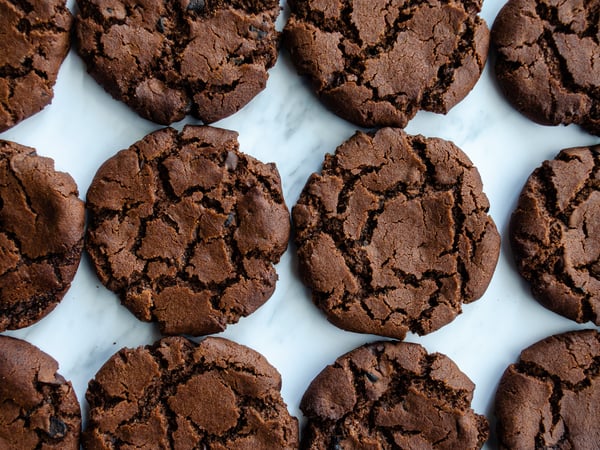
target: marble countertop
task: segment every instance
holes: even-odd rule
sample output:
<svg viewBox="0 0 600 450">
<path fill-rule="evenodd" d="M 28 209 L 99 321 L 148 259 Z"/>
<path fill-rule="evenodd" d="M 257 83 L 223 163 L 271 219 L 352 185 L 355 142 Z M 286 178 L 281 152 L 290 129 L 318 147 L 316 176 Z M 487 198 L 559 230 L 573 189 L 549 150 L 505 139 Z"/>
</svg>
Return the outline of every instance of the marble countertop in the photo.
<svg viewBox="0 0 600 450">
<path fill-rule="evenodd" d="M 517 274 L 507 240 L 508 221 L 522 186 L 529 175 L 543 160 L 551 158 L 562 148 L 599 143 L 597 138 L 575 127 L 544 127 L 531 122 L 514 110 L 501 95 L 493 77 L 492 55 L 479 82 L 468 96 L 445 116 L 421 112 L 408 125 L 406 132 L 451 140 L 464 150 L 479 169 L 491 206 L 490 212 L 503 238 L 502 249 L 495 274 L 486 293 L 479 301 L 464 307 L 463 313 L 450 324 L 427 336 L 409 335 L 406 340 L 420 343 L 431 352 L 441 352 L 451 357 L 476 384 L 473 409 L 489 417 L 493 428 L 493 398 L 499 380 L 506 366 L 514 361 L 523 348 L 550 334 L 593 326 L 577 324 L 545 309 L 532 298 L 528 287 Z M 71 174 L 77 182 L 82 200 L 98 167 L 108 158 L 160 126 L 145 120 L 111 97 L 87 74 L 80 58 L 72 50 L 61 68 L 52 105 L 8 131 L 0 134 L 0 138 L 35 147 L 40 155 L 54 158 L 57 169 Z M 240 112 L 212 125 L 238 131 L 241 150 L 266 162 L 275 162 L 281 174 L 286 202 L 291 209 L 310 174 L 319 170 L 325 154 L 331 152 L 357 130 L 355 126 L 333 115 L 320 104 L 306 81 L 298 77 L 286 52 L 282 51 L 276 66 L 271 70 L 267 88 Z M 332 326 L 311 302 L 310 293 L 300 282 L 294 248 L 291 244 L 277 267 L 279 279 L 274 296 L 254 314 L 229 327 L 221 335 L 260 351 L 282 374 L 283 384 L 282 393 L 291 413 L 302 421 L 299 405 L 303 392 L 316 374 L 342 354 L 378 337 L 347 332 Z M 25 329 L 4 333 L 30 341 L 59 361 L 61 374 L 72 382 L 85 414 L 87 409 L 84 398 L 88 382 L 105 361 L 120 348 L 149 344 L 160 338 L 157 326 L 139 321 L 118 301 L 117 296 L 103 287 L 84 256 L 71 288 L 59 306 L 43 320 Z M 485 0 L 482 15 L 490 26 L 504 0 Z M 485 449 L 497 448 L 493 434 Z M 174 125 L 178 130 L 186 123 L 196 123 L 192 118 Z M 280 27 L 289 14 L 284 6 Z"/>
</svg>

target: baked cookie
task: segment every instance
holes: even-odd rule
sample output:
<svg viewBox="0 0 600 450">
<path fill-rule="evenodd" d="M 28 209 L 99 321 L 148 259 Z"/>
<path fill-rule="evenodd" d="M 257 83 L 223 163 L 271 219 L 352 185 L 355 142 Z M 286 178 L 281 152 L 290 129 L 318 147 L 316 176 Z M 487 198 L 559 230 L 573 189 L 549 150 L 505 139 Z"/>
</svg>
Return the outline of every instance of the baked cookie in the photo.
<svg viewBox="0 0 600 450">
<path fill-rule="evenodd" d="M 517 207 L 511 218 L 510 237 L 518 271 L 530 283 L 533 296 L 547 308 L 580 323 L 591 321 L 600 326 L 600 183 L 600 146 L 563 149 L 554 160 L 546 161 L 532 173 L 521 192 Z"/>
<path fill-rule="evenodd" d="M 600 441 L 600 383 L 598 365 L 600 358 L 600 336 L 596 330 L 583 330 L 551 336 L 523 350 L 517 363 L 509 366 L 503 375 L 496 393 L 495 412 L 497 419 L 497 431 L 500 449 L 561 449 L 586 450 L 597 448 Z"/>
<path fill-rule="evenodd" d="M 38 112 L 51 102 L 53 95 L 53 89 L 59 69 L 70 47 L 70 33 L 72 18 L 64 0 L 30 0 L 26 1 L 0 0 L 0 82 L 0 133 Z"/>
<path fill-rule="evenodd" d="M 298 449 L 298 426 L 296 418 L 290 416 L 280 394 L 281 380 L 279 373 L 256 351 L 223 338 L 207 338 L 198 345 L 182 337 L 164 338 L 151 346 L 121 350 L 109 359 L 90 382 L 86 395 L 90 408 L 89 422 L 83 436 L 84 449 L 89 450 L 110 450 L 126 448 L 160 448 L 189 449 L 196 448 L 254 450 Z"/>
<path fill-rule="evenodd" d="M 547 0 L 509 0 L 499 12 L 492 28 L 492 41 L 497 50 L 496 74 L 503 93 L 516 109 L 532 120 L 545 125 L 578 124 L 592 134 L 600 135 L 600 79 L 598 75 L 600 64 L 600 34 L 598 30 L 600 0 L 571 0 L 567 1 Z"/>
<path fill-rule="evenodd" d="M 267 70 L 274 65 L 277 57 L 278 34 L 275 29 L 275 21 L 279 13 L 279 0 L 226 1 L 208 0 L 180 0 L 172 1 L 138 0 L 134 1 L 116 0 L 103 1 L 89 0 L 77 0 L 79 11 L 76 32 L 79 53 L 85 62 L 89 72 L 113 97 L 124 102 L 143 117 L 161 124 L 170 124 L 191 114 L 206 123 L 211 123 L 234 113 L 243 107 L 265 87 L 268 76 Z"/>
<path fill-rule="evenodd" d="M 482 296 L 490 281 L 498 258 L 500 239 L 494 223 L 487 213 L 489 207 L 478 172 L 466 155 L 452 143 L 439 139 L 408 135 L 399 129 L 385 128 L 371 135 L 359 132 L 338 148 L 334 155 L 326 155 L 321 174 L 313 174 L 308 181 L 293 212 L 301 276 L 313 292 L 313 300 L 333 324 L 348 330 L 388 336 L 402 339 L 408 330 L 421 334 L 429 333 L 452 321 L 461 311 L 461 304 L 471 302 Z"/>
<path fill-rule="evenodd" d="M 486 61 L 489 41 L 489 31 L 484 21 L 478 15 L 482 0 L 431 0 L 426 2 L 410 0 L 289 0 L 291 16 L 284 30 L 284 42 L 299 73 L 309 77 L 318 95 L 328 107 L 341 117 L 364 127 L 387 126 L 403 127 L 420 109 L 444 114 L 466 96 L 478 80 Z"/>
<path fill-rule="evenodd" d="M 77 186 L 69 174 L 54 171 L 54 162 L 49 158 L 39 157 L 34 149 L 10 142 L 0 140 L 0 262 L 0 331 L 25 327 L 34 323 L 49 313 L 60 301 L 68 289 L 79 265 L 83 244 L 85 211 L 83 203 L 78 197 Z"/>
<path fill-rule="evenodd" d="M 58 363 L 51 357 L 36 347 L 24 341 L 5 336 L 0 336 L 0 449 L 48 449 L 79 450 L 80 446 L 81 416 L 80 407 L 72 385 L 57 373 Z"/>
<path fill-rule="evenodd" d="M 287 247 L 290 225 L 289 212 L 284 202 L 279 175 L 274 164 L 265 164 L 238 151 L 237 133 L 210 127 L 187 126 L 181 133 L 169 128 L 156 131 L 108 160 L 97 172 L 87 194 L 87 206 L 90 213 L 86 247 L 102 283 L 119 295 L 123 303 L 141 320 L 158 322 L 162 333 L 200 335 L 222 331 L 227 325 L 253 312 L 273 294 L 277 277 L 273 264 L 277 262 Z"/>
<path fill-rule="evenodd" d="M 395 448 L 412 449 L 455 449 L 468 450 L 481 448 L 488 437 L 488 423 L 484 416 L 475 414 L 470 406 L 475 386 L 450 358 L 438 353 L 428 354 L 424 348 L 417 344 L 389 341 L 364 345 L 338 358 L 335 363 L 327 367 L 313 380 L 303 397 L 300 406 L 308 420 L 302 439 L 301 449 L 366 449 L 379 450 Z"/>
</svg>

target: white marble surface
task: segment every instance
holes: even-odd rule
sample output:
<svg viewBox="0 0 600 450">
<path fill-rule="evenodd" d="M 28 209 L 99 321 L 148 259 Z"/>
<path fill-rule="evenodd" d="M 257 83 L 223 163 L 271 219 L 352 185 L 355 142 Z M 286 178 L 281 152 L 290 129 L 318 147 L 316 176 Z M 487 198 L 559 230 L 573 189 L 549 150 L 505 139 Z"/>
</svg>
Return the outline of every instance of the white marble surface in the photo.
<svg viewBox="0 0 600 450">
<path fill-rule="evenodd" d="M 477 412 L 486 414 L 493 424 L 492 409 L 495 389 L 505 367 L 515 360 L 521 349 L 550 334 L 592 326 L 578 325 L 543 308 L 534 300 L 515 270 L 507 239 L 507 224 L 521 187 L 532 170 L 565 147 L 594 144 L 600 140 L 576 127 L 544 127 L 532 123 L 512 109 L 499 93 L 489 62 L 476 88 L 446 116 L 420 112 L 409 124 L 407 132 L 451 139 L 467 153 L 479 169 L 491 204 L 491 213 L 503 237 L 502 252 L 490 287 L 480 300 L 465 307 L 462 315 L 442 329 L 424 337 L 409 335 L 406 340 L 423 344 L 431 352 L 437 351 L 449 355 L 476 384 L 473 406 Z M 160 126 L 142 119 L 104 92 L 86 72 L 81 60 L 72 50 L 61 69 L 53 103 L 42 112 L 4 133 L 0 137 L 37 148 L 39 154 L 55 158 L 57 169 L 68 172 L 75 178 L 83 199 L 94 174 L 101 163 L 120 149 L 125 148 Z M 242 150 L 264 161 L 275 161 L 282 177 L 286 203 L 292 208 L 309 174 L 320 169 L 324 153 L 331 152 L 355 132 L 356 127 L 330 113 L 319 103 L 306 82 L 297 76 L 286 53 L 282 52 L 264 91 L 240 112 L 213 125 L 238 131 Z M 312 378 L 327 364 L 343 353 L 377 337 L 343 331 L 330 324 L 311 302 L 309 292 L 299 281 L 294 249 L 291 245 L 277 267 L 279 280 L 274 296 L 253 315 L 228 328 L 222 335 L 260 351 L 283 375 L 282 393 L 291 413 L 302 419 L 298 406 L 302 395 Z M 4 334 L 22 338 L 38 346 L 59 361 L 61 374 L 72 381 L 85 413 L 84 397 L 87 384 L 107 358 L 123 346 L 135 346 L 152 343 L 160 336 L 155 326 L 140 322 L 121 305 L 115 295 L 103 287 L 84 258 L 71 288 L 60 305 L 48 316 L 33 326 Z M 482 15 L 490 26 L 504 0 L 485 0 Z M 493 434 L 485 449 L 497 448 Z M 195 121 L 190 119 L 175 125 L 179 128 Z M 279 25 L 288 15 L 285 8 Z"/>
</svg>

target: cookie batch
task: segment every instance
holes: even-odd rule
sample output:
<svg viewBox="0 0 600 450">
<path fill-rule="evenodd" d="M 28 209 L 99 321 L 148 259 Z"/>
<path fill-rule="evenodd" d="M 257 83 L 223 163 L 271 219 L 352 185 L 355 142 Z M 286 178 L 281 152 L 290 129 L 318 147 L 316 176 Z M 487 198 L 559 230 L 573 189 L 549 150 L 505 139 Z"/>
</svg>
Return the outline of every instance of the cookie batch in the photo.
<svg viewBox="0 0 600 450">
<path fill-rule="evenodd" d="M 492 47 L 498 84 L 507 101 L 527 118 L 545 125 L 576 124 L 592 135 L 600 136 L 600 1 L 508 0 L 490 29 L 481 16 L 481 0 L 289 0 L 284 18 L 278 0 L 78 1 L 72 14 L 63 1 L 0 0 L 0 131 L 6 131 L 50 104 L 59 68 L 72 45 L 90 74 L 105 91 L 144 118 L 164 126 L 108 157 L 97 170 L 82 202 L 75 180 L 31 147 L 0 140 L 0 331 L 23 329 L 41 320 L 56 307 L 70 287 L 84 253 L 98 278 L 138 320 L 157 324 L 163 338 L 149 345 L 115 351 L 89 382 L 84 409 L 52 357 L 24 340 L 0 335 L 0 447 L 26 449 L 130 449 L 134 448 L 211 449 L 480 449 L 491 434 L 489 419 L 471 408 L 475 385 L 449 357 L 404 340 L 409 332 L 423 337 L 454 321 L 464 306 L 485 296 L 500 255 L 501 235 L 510 242 L 517 270 L 540 304 L 574 322 L 600 324 L 600 145 L 566 148 L 534 170 L 522 190 L 505 234 L 495 226 L 479 172 L 467 154 L 450 140 L 407 133 L 404 129 L 419 110 L 445 114 L 468 95 L 480 77 Z M 578 330 L 548 336 L 527 348 L 503 373 L 494 400 L 496 439 L 501 449 L 596 448 L 600 439 L 598 420 L 600 336 L 596 330 Z M 325 156 L 320 170 L 310 175 L 294 205 L 287 205 L 277 165 L 254 158 L 238 141 L 239 133 L 208 125 L 237 113 L 267 86 L 268 75 L 282 47 L 299 75 L 308 82 L 325 109 L 363 128 Z M 254 313 L 273 296 L 278 278 L 276 267 L 292 240 L 299 275 L 315 305 L 331 324 L 349 332 L 376 335 L 376 339 L 342 355 L 316 375 L 300 401 L 304 422 L 291 415 L 283 399 L 281 374 L 259 352 L 225 338 L 210 336 Z M 177 127 L 187 115 L 202 123 Z"/>
</svg>

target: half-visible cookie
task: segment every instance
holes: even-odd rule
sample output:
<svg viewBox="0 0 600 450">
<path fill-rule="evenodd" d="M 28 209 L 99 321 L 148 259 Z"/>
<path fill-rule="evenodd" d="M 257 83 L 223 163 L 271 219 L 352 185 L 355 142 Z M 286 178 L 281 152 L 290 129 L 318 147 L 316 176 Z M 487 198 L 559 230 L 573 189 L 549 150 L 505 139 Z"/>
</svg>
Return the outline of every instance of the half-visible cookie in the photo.
<svg viewBox="0 0 600 450">
<path fill-rule="evenodd" d="M 544 125 L 579 124 L 592 134 L 600 135 L 600 36 L 598 29 L 600 4 L 598 0 L 574 0 L 566 1 L 544 0 L 509 0 L 500 11 L 492 28 L 492 40 L 497 50 L 496 73 L 502 91 L 515 108 L 532 120 Z"/>
<path fill-rule="evenodd" d="M 81 417 L 80 406 L 71 384 L 57 373 L 58 363 L 51 357 L 36 347 L 24 341 L 5 336 L 0 336 L 0 449 L 47 449 L 80 450 Z"/>
<path fill-rule="evenodd" d="M 303 397 L 300 407 L 309 420 L 303 434 L 301 448 L 306 450 L 333 449 L 447 449 L 473 450 L 481 448 L 488 437 L 488 423 L 484 417 L 475 413 L 470 406 L 475 386 L 467 376 L 446 356 L 438 353 L 428 354 L 424 348 L 417 344 L 397 342 L 378 342 L 362 346 L 338 358 L 335 363 L 325 368 L 312 382 Z"/>
<path fill-rule="evenodd" d="M 293 212 L 301 274 L 313 293 L 313 300 L 333 324 L 348 330 L 383 335 L 402 339 L 408 330 L 421 334 L 429 333 L 452 321 L 461 311 L 461 305 L 481 298 L 490 281 L 499 255 L 500 239 L 493 221 L 487 213 L 489 207 L 478 172 L 466 155 L 452 143 L 439 139 L 408 135 L 399 129 L 385 128 L 373 134 L 359 132 L 339 147 L 333 155 L 326 156 L 321 174 L 313 174 L 308 181 Z"/>
<path fill-rule="evenodd" d="M 597 448 L 600 440 L 600 336 L 596 330 L 583 330 L 551 336 L 523 350 L 517 363 L 509 366 L 503 375 L 496 393 L 495 412 L 498 420 L 497 429 L 500 449 L 560 449 L 587 450 Z"/>
<path fill-rule="evenodd" d="M 279 13 L 279 0 L 235 0 L 226 2 L 214 0 L 183 0 L 169 1 L 143 0 L 135 2 L 120 0 L 101 1 L 89 0 L 76 0 L 79 7 L 77 26 L 78 51 L 86 63 L 89 72 L 113 97 L 124 102 L 143 117 L 161 124 L 170 124 L 191 114 L 206 123 L 211 123 L 234 113 L 243 107 L 265 87 L 268 76 L 267 70 L 274 65 L 277 57 L 278 34 L 275 28 L 275 21 Z"/>
<path fill-rule="evenodd" d="M 87 194 L 87 206 L 90 212 L 86 248 L 101 280 L 108 288 L 118 293 L 123 303 L 141 320 L 158 322 L 163 333 L 201 335 L 222 331 L 227 325 L 253 312 L 273 294 L 277 277 L 273 264 L 277 262 L 287 247 L 290 225 L 289 212 L 284 202 L 279 175 L 274 164 L 266 164 L 238 151 L 237 133 L 210 127 L 187 126 L 181 133 L 169 128 L 156 131 L 108 160 L 97 172 Z"/>
<path fill-rule="evenodd" d="M 85 450 L 110 450 L 126 448 L 214 449 L 265 450 L 298 449 L 298 421 L 289 414 L 280 394 L 281 377 L 262 355 L 246 347 L 221 338 L 207 338 L 198 345 L 182 337 L 165 338 L 150 346 L 121 350 L 109 359 L 90 382 L 86 397 L 90 406 L 90 418 L 83 437 Z"/>
<path fill-rule="evenodd" d="M 554 160 L 546 161 L 532 173 L 521 192 L 517 207 L 511 218 L 510 237 L 518 271 L 530 284 L 533 295 L 541 304 L 559 314 L 581 323 L 591 321 L 600 326 L 600 146 L 565 149 L 561 151 Z"/>
<path fill-rule="evenodd" d="M 32 0 L 26 1 L 0 0 L 0 133 L 38 112 L 51 102 L 53 95 L 53 89 L 59 69 L 70 47 L 70 33 L 72 18 L 64 0 Z"/>
<path fill-rule="evenodd" d="M 284 40 L 299 73 L 309 77 L 319 97 L 339 116 L 364 127 L 385 126 L 403 127 L 420 109 L 444 114 L 466 96 L 478 80 L 486 62 L 489 40 L 489 31 L 484 21 L 478 15 L 482 0 L 432 0 L 427 2 L 408 0 L 399 1 L 379 0 L 290 0 L 291 16 L 284 30 Z"/>
<path fill-rule="evenodd" d="M 25 327 L 34 323 L 49 313 L 60 301 L 68 289 L 79 265 L 83 244 L 85 211 L 83 202 L 79 199 L 76 183 L 69 174 L 55 171 L 53 160 L 37 155 L 34 149 L 6 141 L 0 141 L 0 265 L 0 331 Z"/>
</svg>

